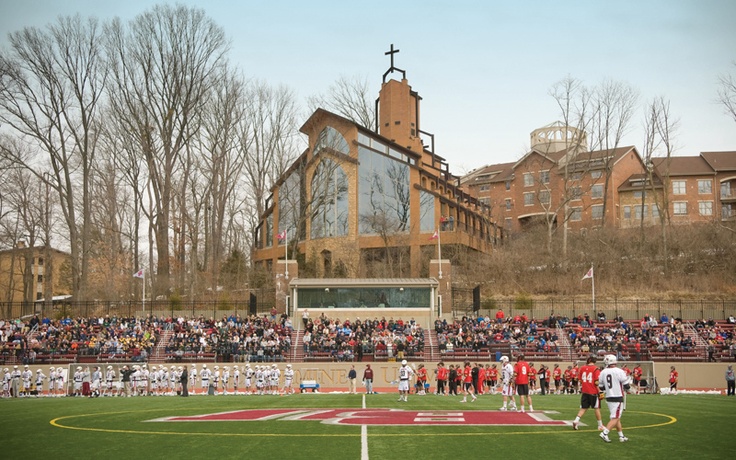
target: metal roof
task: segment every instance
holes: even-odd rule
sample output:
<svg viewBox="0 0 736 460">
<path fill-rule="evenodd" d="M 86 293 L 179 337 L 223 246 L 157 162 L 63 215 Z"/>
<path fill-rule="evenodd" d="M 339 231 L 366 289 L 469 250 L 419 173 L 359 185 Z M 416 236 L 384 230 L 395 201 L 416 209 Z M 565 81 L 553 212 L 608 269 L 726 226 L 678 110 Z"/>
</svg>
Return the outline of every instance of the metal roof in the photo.
<svg viewBox="0 0 736 460">
<path fill-rule="evenodd" d="M 321 279 L 309 278 L 295 278 L 290 281 L 289 285 L 292 287 L 356 287 L 386 287 L 390 286 L 405 287 L 419 287 L 436 286 L 440 283 L 434 278 L 359 278 L 353 279 L 337 278 L 325 278 Z"/>
</svg>

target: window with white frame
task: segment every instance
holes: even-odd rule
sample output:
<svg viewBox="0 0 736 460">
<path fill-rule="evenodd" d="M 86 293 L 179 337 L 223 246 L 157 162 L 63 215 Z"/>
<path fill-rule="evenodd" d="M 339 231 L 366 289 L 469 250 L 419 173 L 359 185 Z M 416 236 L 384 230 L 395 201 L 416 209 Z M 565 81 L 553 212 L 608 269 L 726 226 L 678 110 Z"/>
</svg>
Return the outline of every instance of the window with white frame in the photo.
<svg viewBox="0 0 736 460">
<path fill-rule="evenodd" d="M 601 220 L 603 217 L 603 205 L 593 205 L 591 208 L 591 214 L 593 219 L 596 220 Z"/>
<path fill-rule="evenodd" d="M 546 190 L 541 190 L 538 195 L 539 199 L 539 202 L 546 205 L 550 203 L 550 192 Z"/>
<path fill-rule="evenodd" d="M 543 184 L 548 184 L 550 181 L 550 174 L 549 170 L 545 170 L 547 171 L 540 171 L 540 182 Z"/>
<path fill-rule="evenodd" d="M 598 170 L 594 170 L 596 171 L 591 171 L 591 178 L 594 179 L 598 179 L 602 177 L 602 171 Z"/>
<path fill-rule="evenodd" d="M 659 212 L 659 208 L 657 204 L 652 204 L 652 210 L 651 208 L 652 214 L 652 218 L 659 218 L 660 214 Z"/>
<path fill-rule="evenodd" d="M 507 198 L 506 200 L 505 198 L 505 207 L 507 211 L 510 211 L 512 207 L 512 203 L 511 199 Z"/>
<path fill-rule="evenodd" d="M 571 199 L 576 200 L 581 199 L 583 195 L 581 186 L 574 186 L 570 188 L 569 194 Z"/>
<path fill-rule="evenodd" d="M 534 193 L 532 192 L 526 192 L 528 193 L 524 193 L 524 205 L 526 206 L 530 206 L 534 205 Z"/>
<path fill-rule="evenodd" d="M 624 206 L 623 209 L 623 218 L 626 219 L 631 219 L 631 206 Z"/>
<path fill-rule="evenodd" d="M 524 173 L 523 178 L 523 182 L 525 187 L 530 187 L 534 185 L 534 178 L 532 173 Z"/>
<path fill-rule="evenodd" d="M 699 211 L 699 215 L 702 216 L 712 216 L 713 214 L 713 202 L 711 201 L 700 201 L 698 204 Z"/>
<path fill-rule="evenodd" d="M 674 202 L 673 205 L 673 214 L 676 216 L 687 215 L 687 202 Z"/>
<path fill-rule="evenodd" d="M 677 181 L 672 181 L 672 193 L 676 195 L 682 195 L 686 194 L 686 181 L 682 180 L 675 180 Z"/>
<path fill-rule="evenodd" d="M 480 185 L 479 190 L 480 191 L 486 191 L 490 190 L 490 185 L 486 184 L 482 185 Z"/>
<path fill-rule="evenodd" d="M 698 193 L 701 194 L 712 194 L 713 190 L 712 185 L 712 180 L 708 179 L 706 180 L 698 180 Z"/>
<path fill-rule="evenodd" d="M 592 198 L 602 198 L 603 196 L 603 185 L 601 184 L 597 184 L 592 186 L 591 190 L 591 194 Z"/>
<path fill-rule="evenodd" d="M 634 211 L 634 218 L 638 220 L 641 220 L 642 218 L 647 216 L 648 210 L 648 206 L 644 205 L 642 209 L 642 205 L 638 205 L 633 207 Z"/>
<path fill-rule="evenodd" d="M 582 219 L 582 208 L 580 207 L 573 207 L 572 209 L 571 207 L 570 221 L 581 221 Z"/>
</svg>

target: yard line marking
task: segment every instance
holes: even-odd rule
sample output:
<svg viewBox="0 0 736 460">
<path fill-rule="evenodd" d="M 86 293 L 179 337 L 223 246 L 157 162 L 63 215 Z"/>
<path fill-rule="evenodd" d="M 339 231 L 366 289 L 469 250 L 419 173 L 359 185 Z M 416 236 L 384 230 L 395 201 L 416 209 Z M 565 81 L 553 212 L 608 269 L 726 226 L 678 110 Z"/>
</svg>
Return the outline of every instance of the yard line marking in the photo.
<svg viewBox="0 0 736 460">
<path fill-rule="evenodd" d="M 361 460 L 369 460 L 368 450 L 367 429 L 367 425 L 363 424 L 361 427 Z M 362 408 L 366 410 L 366 400 L 365 395 L 362 395 Z"/>
</svg>

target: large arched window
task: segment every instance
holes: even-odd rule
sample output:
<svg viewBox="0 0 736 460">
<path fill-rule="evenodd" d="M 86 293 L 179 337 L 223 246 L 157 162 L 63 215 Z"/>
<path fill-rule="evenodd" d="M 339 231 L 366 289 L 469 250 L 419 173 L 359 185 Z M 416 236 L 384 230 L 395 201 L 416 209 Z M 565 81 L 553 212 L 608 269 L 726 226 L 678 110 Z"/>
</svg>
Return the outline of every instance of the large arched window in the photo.
<svg viewBox="0 0 736 460">
<path fill-rule="evenodd" d="M 311 239 L 348 235 L 348 183 L 346 175 L 342 168 L 331 159 L 323 158 L 316 168 L 311 183 L 312 198 L 311 203 Z"/>
<path fill-rule="evenodd" d="M 326 126 L 320 134 L 314 149 L 314 156 L 318 155 L 323 148 L 331 149 L 337 152 L 347 155 L 349 154 L 349 147 L 347 142 L 340 132 L 330 126 Z"/>
</svg>

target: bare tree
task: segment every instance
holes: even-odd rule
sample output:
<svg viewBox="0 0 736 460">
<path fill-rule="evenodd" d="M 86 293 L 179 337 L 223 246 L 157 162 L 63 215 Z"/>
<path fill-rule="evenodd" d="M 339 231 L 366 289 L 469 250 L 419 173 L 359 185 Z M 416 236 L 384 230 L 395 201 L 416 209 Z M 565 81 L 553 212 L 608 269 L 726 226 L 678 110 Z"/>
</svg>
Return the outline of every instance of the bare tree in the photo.
<svg viewBox="0 0 736 460">
<path fill-rule="evenodd" d="M 603 204 L 603 224 L 606 225 L 606 212 L 608 204 L 608 193 L 615 157 L 615 150 L 619 147 L 624 136 L 629 129 L 631 120 L 638 98 L 638 92 L 627 83 L 613 81 L 606 81 L 596 89 L 595 106 L 593 121 L 591 125 L 591 150 L 601 150 L 607 153 L 604 159 L 605 166 Z"/>
<path fill-rule="evenodd" d="M 717 93 L 718 95 L 718 102 L 722 104 L 727 114 L 730 115 L 736 122 L 736 76 L 728 74 L 730 75 L 724 75 L 719 78 L 719 85 Z M 735 62 L 733 66 L 736 66 Z"/>
<path fill-rule="evenodd" d="M 225 63 L 225 53 L 228 47 L 223 30 L 205 15 L 204 11 L 181 6 L 158 5 L 137 17 L 126 26 L 117 18 L 106 28 L 107 46 L 113 90 L 109 92 L 112 111 L 120 120 L 141 151 L 147 168 L 151 208 L 151 224 L 157 253 L 154 295 L 168 294 L 170 283 L 170 249 L 169 245 L 171 213 L 174 195 L 173 183 L 180 158 L 194 135 L 191 124 L 205 104 L 213 79 Z"/>
<path fill-rule="evenodd" d="M 69 242 L 72 260 L 72 284 L 74 297 L 81 300 L 87 299 L 87 281 L 89 270 L 91 219 L 91 198 L 90 189 L 91 173 L 95 158 L 97 137 L 99 132 L 98 112 L 106 75 L 100 57 L 101 31 L 95 19 L 82 20 L 80 16 L 62 18 L 45 29 L 27 28 L 10 34 L 11 54 L 0 57 L 0 66 L 5 73 L 0 90 L 0 118 L 14 135 L 37 148 L 40 155 L 26 158 L 14 155 L 12 151 L 3 151 L 11 154 L 12 160 L 40 177 L 42 173 L 37 169 L 37 161 L 41 161 L 40 152 L 44 154 L 52 172 L 50 178 L 54 190 L 59 196 L 69 235 Z"/>
<path fill-rule="evenodd" d="M 369 87 L 368 79 L 364 77 L 352 77 L 342 76 L 330 86 L 326 94 L 309 97 L 308 104 L 310 111 L 322 108 L 342 116 L 364 127 L 371 129 L 375 126 L 376 118 L 375 108 L 371 98 L 372 92 Z"/>
<path fill-rule="evenodd" d="M 297 156 L 296 119 L 297 112 L 294 94 L 284 87 L 274 89 L 261 82 L 253 82 L 248 87 L 245 94 L 246 104 L 244 115 L 246 123 L 242 126 L 239 138 L 239 148 L 245 151 L 246 159 L 244 164 L 245 182 L 250 192 L 256 212 L 256 219 L 262 215 L 265 210 L 265 203 L 271 187 L 281 176 Z"/>
</svg>

